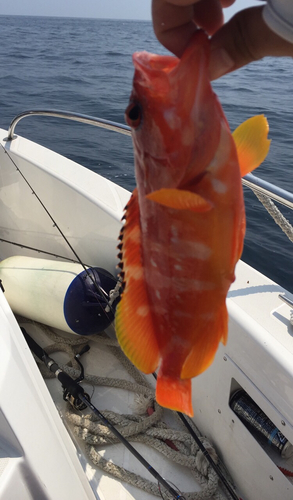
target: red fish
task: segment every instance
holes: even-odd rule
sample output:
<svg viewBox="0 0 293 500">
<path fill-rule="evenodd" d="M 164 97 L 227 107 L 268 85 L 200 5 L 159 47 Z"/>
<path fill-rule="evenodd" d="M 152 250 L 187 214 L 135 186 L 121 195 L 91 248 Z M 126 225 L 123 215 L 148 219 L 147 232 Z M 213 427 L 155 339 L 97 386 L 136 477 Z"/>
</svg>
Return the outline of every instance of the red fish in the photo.
<svg viewBox="0 0 293 500">
<path fill-rule="evenodd" d="M 151 373 L 160 365 L 157 382 L 156 397 L 160 405 L 193 415 L 191 396 L 191 378 L 206 370 L 213 360 L 220 341 L 227 343 L 228 318 L 225 300 L 228 290 L 234 279 L 234 268 L 242 252 L 245 227 L 245 218 L 241 177 L 261 163 L 267 154 L 269 146 L 267 121 L 263 116 L 253 118 L 238 128 L 235 137 L 238 153 L 221 106 L 211 87 L 208 75 L 209 43 L 204 32 L 196 32 L 180 60 L 172 56 L 160 56 L 143 52 L 133 54 L 135 70 L 132 95 L 126 113 L 126 121 L 132 128 L 137 186 L 126 208 L 119 246 L 124 289 L 116 314 L 116 327 L 117 337 L 124 352 L 142 372 Z"/>
</svg>

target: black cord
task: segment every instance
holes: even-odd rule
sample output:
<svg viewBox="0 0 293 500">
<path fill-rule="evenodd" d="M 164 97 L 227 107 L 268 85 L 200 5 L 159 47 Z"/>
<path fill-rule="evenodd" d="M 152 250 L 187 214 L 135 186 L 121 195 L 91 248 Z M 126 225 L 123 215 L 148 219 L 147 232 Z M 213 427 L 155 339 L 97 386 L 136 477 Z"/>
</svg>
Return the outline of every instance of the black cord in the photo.
<svg viewBox="0 0 293 500">
<path fill-rule="evenodd" d="M 137 459 L 149 472 L 172 496 L 174 500 L 185 500 L 183 496 L 178 493 L 152 466 L 122 435 L 111 423 L 90 401 L 89 397 L 81 386 L 58 366 L 58 365 L 53 359 L 49 357 L 45 350 L 35 342 L 35 340 L 28 334 L 24 328 L 21 329 L 29 347 L 39 359 L 43 361 L 49 370 L 55 374 L 56 378 L 60 381 L 68 399 L 72 396 L 74 400 L 79 400 L 93 412 L 103 423 L 119 440 Z"/>
<path fill-rule="evenodd" d="M 214 470 L 217 474 L 222 483 L 226 488 L 231 496 L 233 500 L 239 500 L 239 498 L 236 494 L 234 490 L 233 490 L 218 466 L 214 461 L 209 453 L 206 449 L 201 441 L 198 437 L 189 423 L 185 415 L 180 412 L 176 412 L 179 417 L 188 431 L 194 439 L 197 444 L 199 448 Z M 153 376 L 157 381 L 157 375 L 154 371 Z"/>
<path fill-rule="evenodd" d="M 111 311 L 112 309 L 111 304 L 109 304 L 109 297 L 107 293 L 103 290 L 92 276 L 85 264 L 84 264 L 64 233 L 53 217 L 32 186 L 21 170 L 3 145 L 1 143 L 1 146 L 4 152 L 8 157 L 20 175 L 40 204 L 52 222 L 54 227 L 57 229 L 64 240 L 74 255 L 77 261 L 82 267 L 92 282 L 97 291 L 104 297 Z M 97 302 L 99 302 L 97 295 L 96 297 Z M 105 311 L 106 315 L 108 313 Z"/>
</svg>

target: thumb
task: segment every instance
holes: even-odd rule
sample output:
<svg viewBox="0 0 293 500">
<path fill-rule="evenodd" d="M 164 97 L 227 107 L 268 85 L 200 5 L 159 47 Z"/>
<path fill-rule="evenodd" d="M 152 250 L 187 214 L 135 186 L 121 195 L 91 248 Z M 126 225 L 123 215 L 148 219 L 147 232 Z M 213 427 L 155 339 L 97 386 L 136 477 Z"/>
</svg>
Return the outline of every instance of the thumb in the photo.
<svg viewBox="0 0 293 500">
<path fill-rule="evenodd" d="M 266 56 L 293 56 L 293 44 L 280 37 L 270 30 L 263 20 L 262 13 L 263 7 L 256 7 L 243 10 L 239 12 L 227 23 L 218 30 L 211 39 L 210 74 L 211 80 L 214 80 L 225 74 L 235 70 L 249 63 L 260 59 Z"/>
</svg>

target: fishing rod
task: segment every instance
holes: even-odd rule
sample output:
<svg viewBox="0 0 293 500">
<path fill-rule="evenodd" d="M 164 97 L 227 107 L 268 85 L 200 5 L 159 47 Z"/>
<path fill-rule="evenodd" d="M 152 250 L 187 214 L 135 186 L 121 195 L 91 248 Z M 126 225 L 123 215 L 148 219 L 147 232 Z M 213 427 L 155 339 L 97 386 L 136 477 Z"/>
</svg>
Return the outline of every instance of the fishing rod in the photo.
<svg viewBox="0 0 293 500">
<path fill-rule="evenodd" d="M 21 329 L 27 343 L 32 352 L 38 357 L 55 376 L 61 384 L 64 392 L 63 399 L 67 400 L 74 408 L 80 411 L 88 407 L 102 422 L 119 440 L 137 459 L 149 472 L 172 496 L 173 500 L 185 500 L 184 496 L 178 493 L 152 466 L 124 437 L 111 423 L 90 401 L 90 397 L 79 384 L 83 377 L 83 370 L 80 377 L 75 380 L 62 370 L 56 362 L 47 353 L 26 331 L 23 327 Z M 85 346 L 79 354 L 79 358 L 88 349 L 88 346 Z M 78 363 L 82 366 L 80 362 Z"/>
<path fill-rule="evenodd" d="M 65 234 L 46 206 L 22 171 L 4 146 L 0 144 L 4 152 L 8 157 L 11 162 L 26 184 L 36 198 L 56 229 L 64 240 L 73 254 L 76 259 L 77 263 L 79 263 L 88 277 L 92 282 L 98 293 L 100 293 L 107 303 L 107 311 L 105 308 L 105 314 L 111 311 L 114 313 L 113 305 L 113 301 L 109 295 L 96 281 L 93 277 L 88 268 L 83 262 Z M 96 295 L 96 299 L 99 303 L 99 299 Z M 117 288 L 118 290 L 118 283 Z"/>
<path fill-rule="evenodd" d="M 215 462 L 201 441 L 196 434 L 194 430 L 189 423 L 185 415 L 177 411 L 177 414 L 186 428 L 194 439 L 199 448 L 214 470 L 225 487 L 229 493 L 233 500 L 241 500 L 232 488 L 218 466 Z M 157 381 L 157 375 L 154 371 L 153 376 Z"/>
<path fill-rule="evenodd" d="M 51 256 L 57 259 L 61 259 L 69 262 L 76 263 L 80 263 L 77 260 L 69 257 L 60 255 L 56 253 L 47 251 L 45 250 L 30 246 L 26 245 L 25 244 L 16 242 L 2 238 L 0 238 L 0 242 L 3 242 L 11 245 L 16 246 L 22 249 L 30 250 L 38 253 Z M 88 267 L 92 267 L 90 265 L 86 264 L 84 264 Z"/>
</svg>

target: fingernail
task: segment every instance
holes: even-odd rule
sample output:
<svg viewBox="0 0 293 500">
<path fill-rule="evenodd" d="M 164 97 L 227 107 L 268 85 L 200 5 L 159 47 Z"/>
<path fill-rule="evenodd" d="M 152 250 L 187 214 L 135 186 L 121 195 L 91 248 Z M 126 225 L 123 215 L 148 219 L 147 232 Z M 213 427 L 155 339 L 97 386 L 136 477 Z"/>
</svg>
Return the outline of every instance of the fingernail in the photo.
<svg viewBox="0 0 293 500">
<path fill-rule="evenodd" d="M 221 48 L 218 48 L 211 51 L 210 55 L 209 74 L 212 81 L 224 75 L 232 70 L 235 64 L 234 62 L 225 49 Z"/>
</svg>

